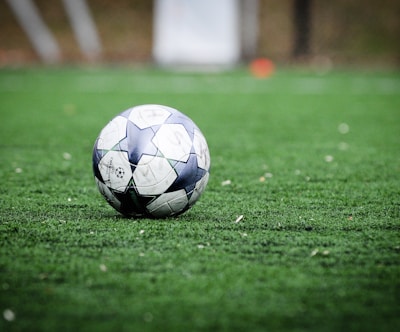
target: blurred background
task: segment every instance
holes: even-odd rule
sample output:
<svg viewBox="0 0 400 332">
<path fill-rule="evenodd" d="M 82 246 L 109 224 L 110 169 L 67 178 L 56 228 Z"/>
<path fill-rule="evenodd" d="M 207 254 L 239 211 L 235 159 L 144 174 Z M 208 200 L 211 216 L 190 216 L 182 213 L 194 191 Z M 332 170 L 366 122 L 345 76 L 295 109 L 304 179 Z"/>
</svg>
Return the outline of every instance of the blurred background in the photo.
<svg viewBox="0 0 400 332">
<path fill-rule="evenodd" d="M 400 68 L 400 1 L 384 0 L 338 0 L 334 1 L 314 0 L 210 0 L 52 0 L 0 0 L 0 67 L 35 65 L 44 63 L 67 64 L 97 63 L 106 64 L 148 64 L 157 63 L 163 65 L 197 64 L 208 65 L 237 65 L 258 57 L 267 57 L 277 64 L 290 65 L 317 65 L 329 68 L 339 66 L 357 66 L 371 68 Z"/>
</svg>

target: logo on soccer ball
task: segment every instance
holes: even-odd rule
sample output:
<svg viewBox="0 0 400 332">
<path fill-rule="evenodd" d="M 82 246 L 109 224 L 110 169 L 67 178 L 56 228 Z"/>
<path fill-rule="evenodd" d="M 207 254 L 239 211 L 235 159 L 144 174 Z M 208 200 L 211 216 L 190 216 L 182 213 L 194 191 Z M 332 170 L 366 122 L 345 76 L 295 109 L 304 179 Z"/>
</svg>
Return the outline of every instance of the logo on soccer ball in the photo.
<svg viewBox="0 0 400 332">
<path fill-rule="evenodd" d="M 118 178 L 122 178 L 124 176 L 125 172 L 123 168 L 122 167 L 118 167 L 115 171 L 115 173 Z"/>
<path fill-rule="evenodd" d="M 97 186 L 100 192 L 109 204 L 122 214 L 132 217 L 165 217 L 179 215 L 193 206 L 204 190 L 208 182 L 210 166 L 210 157 L 206 140 L 200 130 L 191 119 L 175 109 L 160 105 L 141 105 L 127 110 L 116 116 L 104 127 L 95 143 L 93 151 L 93 169 Z"/>
</svg>

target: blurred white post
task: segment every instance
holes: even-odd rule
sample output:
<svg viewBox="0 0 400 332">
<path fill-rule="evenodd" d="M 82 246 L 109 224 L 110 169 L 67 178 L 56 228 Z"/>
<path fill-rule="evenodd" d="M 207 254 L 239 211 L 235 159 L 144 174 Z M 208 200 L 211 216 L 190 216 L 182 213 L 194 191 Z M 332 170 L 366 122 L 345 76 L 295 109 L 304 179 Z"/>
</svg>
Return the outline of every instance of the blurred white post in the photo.
<svg viewBox="0 0 400 332">
<path fill-rule="evenodd" d="M 253 58 L 257 55 L 257 51 L 259 31 L 259 21 L 258 17 L 259 9 L 259 0 L 241 0 L 241 15 L 242 37 L 242 51 L 244 58 L 249 59 Z"/>
<path fill-rule="evenodd" d="M 154 28 L 153 55 L 156 62 L 161 65 L 168 66 L 197 66 L 208 67 L 212 66 L 223 67 L 235 65 L 240 59 L 241 54 L 239 16 L 240 12 L 239 5 L 239 0 L 154 0 Z"/>
<path fill-rule="evenodd" d="M 63 4 L 73 29 L 75 36 L 81 50 L 87 59 L 91 60 L 95 60 L 100 57 L 102 49 L 100 41 L 94 21 L 90 13 L 90 10 L 85 0 L 63 0 Z"/>
<path fill-rule="evenodd" d="M 51 32 L 42 19 L 35 5 L 32 0 L 7 0 L 8 3 L 15 15 L 19 23 L 27 35 L 34 49 L 43 61 L 47 63 L 55 63 L 61 60 L 61 52 L 59 47 Z"/>
</svg>

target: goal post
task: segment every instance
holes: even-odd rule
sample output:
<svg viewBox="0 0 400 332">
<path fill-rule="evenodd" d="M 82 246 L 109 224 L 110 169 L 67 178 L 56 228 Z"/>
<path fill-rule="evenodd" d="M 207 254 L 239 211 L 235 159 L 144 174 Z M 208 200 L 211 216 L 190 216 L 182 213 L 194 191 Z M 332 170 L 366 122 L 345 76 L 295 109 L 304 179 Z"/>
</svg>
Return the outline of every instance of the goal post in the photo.
<svg viewBox="0 0 400 332">
<path fill-rule="evenodd" d="M 47 26 L 33 0 L 6 0 L 21 27 L 27 36 L 35 52 L 43 62 L 48 64 L 61 62 L 62 57 L 62 53 L 58 43 L 48 26 Z M 81 51 L 87 60 L 91 61 L 99 59 L 101 55 L 102 49 L 100 40 L 95 23 L 91 15 L 90 10 L 85 0 L 63 0 L 62 2 L 75 36 Z"/>
<path fill-rule="evenodd" d="M 90 10 L 85 0 L 62 0 L 63 4 L 73 30 L 75 37 L 84 56 L 89 60 L 95 60 L 99 58 L 102 51 L 102 47 L 95 23 L 91 15 Z"/>
<path fill-rule="evenodd" d="M 41 17 L 37 8 L 32 0 L 6 0 L 14 14 L 18 22 L 26 34 L 34 49 L 44 63 L 58 63 L 61 59 L 61 51 L 59 46 L 53 35 Z"/>
<path fill-rule="evenodd" d="M 154 20 L 153 56 L 156 62 L 163 66 L 232 66 L 238 63 L 241 57 L 240 9 L 240 0 L 154 0 Z"/>
</svg>

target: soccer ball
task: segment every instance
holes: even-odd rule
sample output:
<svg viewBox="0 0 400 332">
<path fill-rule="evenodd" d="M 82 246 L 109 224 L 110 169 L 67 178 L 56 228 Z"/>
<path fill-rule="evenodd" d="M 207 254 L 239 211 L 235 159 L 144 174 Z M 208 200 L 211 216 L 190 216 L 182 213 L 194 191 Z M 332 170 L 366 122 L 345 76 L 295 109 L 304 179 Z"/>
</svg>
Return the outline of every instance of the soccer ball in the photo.
<svg viewBox="0 0 400 332">
<path fill-rule="evenodd" d="M 209 178 L 210 162 L 210 157 L 206 139 L 192 120 L 174 108 L 160 105 L 141 105 L 129 109 L 114 117 L 101 131 L 95 143 L 93 151 L 93 170 L 97 186 L 100 192 L 111 206 L 124 215 L 130 217 L 150 217 L 161 218 L 178 215 L 184 212 L 194 205 L 206 187 Z"/>
</svg>

